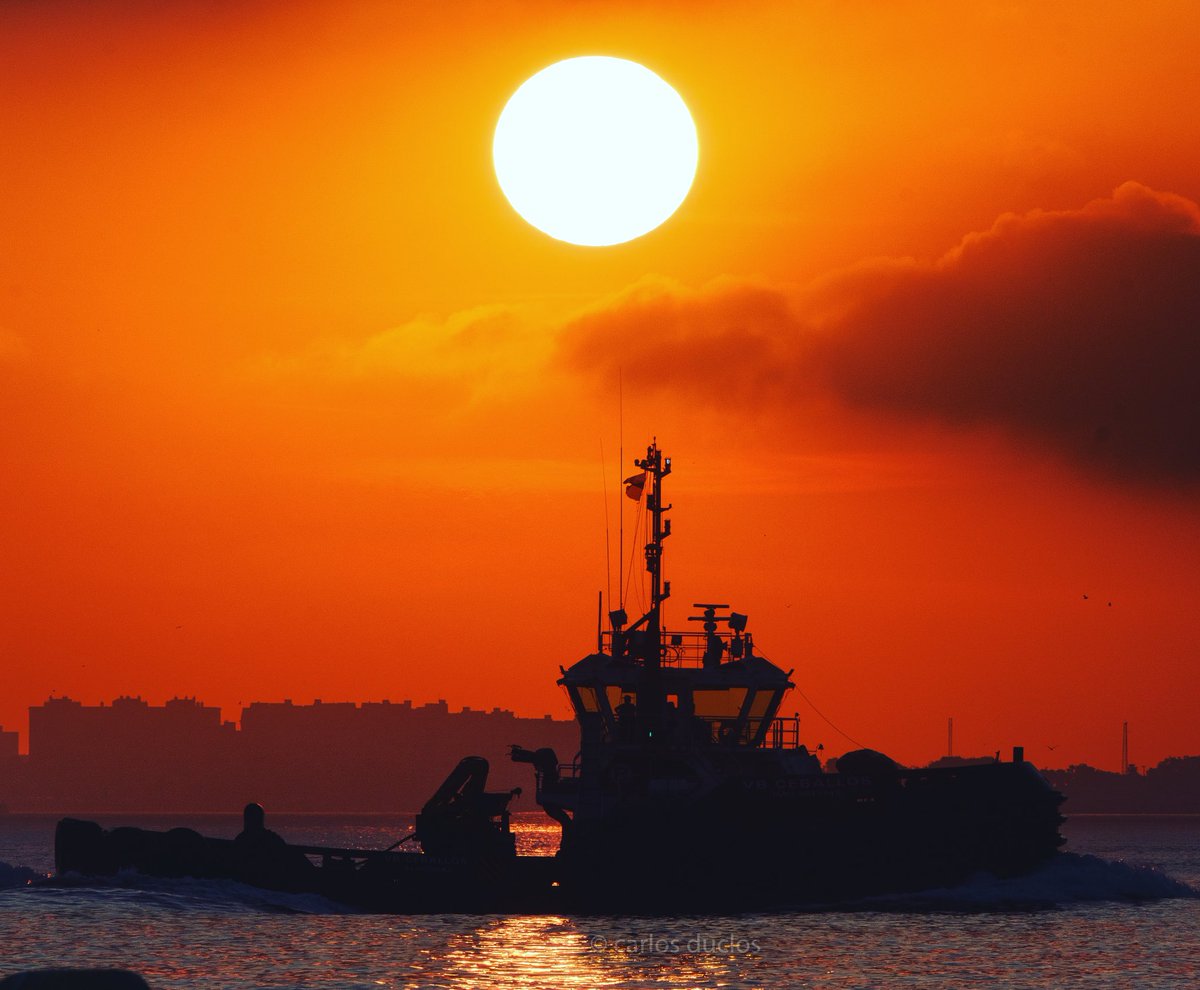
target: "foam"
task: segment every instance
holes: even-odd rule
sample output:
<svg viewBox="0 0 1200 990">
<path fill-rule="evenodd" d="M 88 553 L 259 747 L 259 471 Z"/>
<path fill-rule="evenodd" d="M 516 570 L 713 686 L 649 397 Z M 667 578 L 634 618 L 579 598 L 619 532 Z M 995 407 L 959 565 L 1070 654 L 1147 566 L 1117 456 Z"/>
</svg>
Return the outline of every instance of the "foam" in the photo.
<svg viewBox="0 0 1200 990">
<path fill-rule="evenodd" d="M 909 894 L 865 898 L 854 906 L 892 910 L 940 910 L 963 911 L 1041 909 L 1098 901 L 1137 903 L 1174 898 L 1200 898 L 1199 890 L 1152 867 L 1132 865 L 1123 861 L 1109 861 L 1093 855 L 1063 852 L 1035 872 L 1018 877 L 1000 878 L 982 872 L 957 887 L 932 889 Z"/>
</svg>

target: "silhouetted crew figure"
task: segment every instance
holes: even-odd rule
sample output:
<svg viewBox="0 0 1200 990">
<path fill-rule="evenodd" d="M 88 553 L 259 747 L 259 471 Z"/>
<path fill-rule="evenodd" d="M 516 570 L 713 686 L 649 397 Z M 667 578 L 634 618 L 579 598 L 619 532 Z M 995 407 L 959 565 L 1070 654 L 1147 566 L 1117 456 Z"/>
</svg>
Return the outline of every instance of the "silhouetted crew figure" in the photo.
<svg viewBox="0 0 1200 990">
<path fill-rule="evenodd" d="M 680 725 L 679 712 L 674 702 L 668 700 L 665 705 L 663 711 L 663 730 L 665 738 L 669 741 L 677 741 L 680 731 Z"/>
<path fill-rule="evenodd" d="M 631 695 L 624 695 L 622 703 L 617 706 L 614 713 L 617 720 L 619 734 L 622 742 L 633 742 L 635 737 L 636 706 L 633 702 Z"/>
<path fill-rule="evenodd" d="M 265 811 L 259 803 L 246 804 L 243 813 L 243 831 L 234 839 L 243 879 L 258 885 L 285 889 L 303 887 L 308 876 L 315 868 L 304 854 L 288 846 L 283 838 L 265 826 Z"/>
<path fill-rule="evenodd" d="M 285 847 L 286 843 L 279 835 L 265 827 L 265 810 L 260 804 L 253 802 L 246 805 L 243 811 L 243 830 L 234 840 L 243 847 L 261 849 Z"/>
</svg>

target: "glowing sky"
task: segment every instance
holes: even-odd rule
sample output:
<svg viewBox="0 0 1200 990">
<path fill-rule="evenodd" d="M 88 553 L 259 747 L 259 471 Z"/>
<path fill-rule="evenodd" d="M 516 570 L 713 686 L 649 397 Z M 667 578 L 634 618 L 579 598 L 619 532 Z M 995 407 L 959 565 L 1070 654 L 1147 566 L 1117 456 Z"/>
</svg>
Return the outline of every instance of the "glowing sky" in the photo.
<svg viewBox="0 0 1200 990">
<path fill-rule="evenodd" d="M 749 614 L 758 644 L 845 733 L 909 762 L 940 756 L 952 715 L 958 752 L 989 753 L 1021 742 L 1036 763 L 1117 765 L 1123 719 L 1137 764 L 1200 750 L 1196 702 L 1200 588 L 1200 126 L 1200 8 L 1193 3 L 588 3 L 96 3 L 47 0 L 0 4 L 0 725 L 24 730 L 24 709 L 54 692 L 93 702 L 135 692 L 156 702 L 185 693 L 228 708 L 257 699 L 417 699 L 567 715 L 554 677 L 594 642 L 595 592 L 605 588 L 605 480 L 616 564 L 618 379 L 623 380 L 626 460 L 656 432 L 676 466 L 668 563 L 678 621 L 691 601 L 722 600 Z M 491 172 L 492 129 L 509 95 L 538 68 L 580 53 L 635 59 L 670 81 L 693 111 L 704 156 L 688 200 L 660 230 L 613 249 L 577 248 L 542 235 L 512 212 Z M 852 746 L 796 696 L 806 738 L 836 752 Z"/>
</svg>

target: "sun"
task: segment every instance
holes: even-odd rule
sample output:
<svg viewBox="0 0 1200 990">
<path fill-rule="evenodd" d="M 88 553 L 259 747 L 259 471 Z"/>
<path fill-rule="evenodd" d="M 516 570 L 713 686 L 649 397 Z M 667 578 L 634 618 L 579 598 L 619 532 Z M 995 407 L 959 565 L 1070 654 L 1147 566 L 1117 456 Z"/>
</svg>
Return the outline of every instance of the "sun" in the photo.
<svg viewBox="0 0 1200 990">
<path fill-rule="evenodd" d="M 494 166 L 499 185 L 514 209 L 530 224 L 554 238 L 577 245 L 606 246 L 630 241 L 658 227 L 678 209 L 691 188 L 698 162 L 698 138 L 692 116 L 679 94 L 654 72 L 635 62 L 609 56 L 586 56 L 562 60 L 533 75 L 511 96 L 497 123 L 493 146 Z"/>
</svg>

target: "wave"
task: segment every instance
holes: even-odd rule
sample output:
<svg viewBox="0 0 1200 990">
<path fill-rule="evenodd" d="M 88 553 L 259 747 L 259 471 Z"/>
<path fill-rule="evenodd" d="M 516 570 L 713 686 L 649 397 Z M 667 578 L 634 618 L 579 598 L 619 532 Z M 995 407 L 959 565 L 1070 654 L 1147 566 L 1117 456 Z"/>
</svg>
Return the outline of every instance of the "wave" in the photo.
<svg viewBox="0 0 1200 990">
<path fill-rule="evenodd" d="M 1107 860 L 1093 855 L 1063 852 L 1032 874 L 1002 879 L 982 872 L 959 886 L 899 894 L 877 895 L 833 903 L 801 903 L 788 906 L 795 911 L 979 912 L 1044 910 L 1091 902 L 1141 903 L 1166 899 L 1200 899 L 1200 890 L 1151 867 Z M 0 887 L 23 888 L 7 891 L 66 899 L 73 903 L 103 902 L 114 907 L 126 902 L 143 907 L 152 906 L 169 911 L 209 911 L 222 913 L 359 914 L 357 909 L 319 895 L 268 890 L 233 881 L 149 877 L 131 870 L 103 880 L 75 875 L 48 877 L 27 868 L 0 863 Z"/>
<path fill-rule="evenodd" d="M 0 888 L 24 886 L 38 880 L 44 879 L 44 875 L 37 872 L 30 867 L 13 865 L 0 861 Z"/>
<path fill-rule="evenodd" d="M 1200 890 L 1155 868 L 1108 860 L 1092 855 L 1063 852 L 1035 872 L 1017 877 L 1002 878 L 980 873 L 958 887 L 925 890 L 913 893 L 872 897 L 856 901 L 850 908 L 877 910 L 918 911 L 925 910 L 966 911 L 1040 910 L 1098 901 L 1138 903 L 1177 898 L 1191 899 L 1200 898 Z"/>
<path fill-rule="evenodd" d="M 43 896 L 81 902 L 103 900 L 108 906 L 119 906 L 125 901 L 140 908 L 153 907 L 168 911 L 185 912 L 192 911 L 228 913 L 321 914 L 357 914 L 359 910 L 317 894 L 276 891 L 222 879 L 164 878 L 146 876 L 130 869 L 102 879 L 71 874 L 38 880 L 29 890 Z"/>
</svg>

